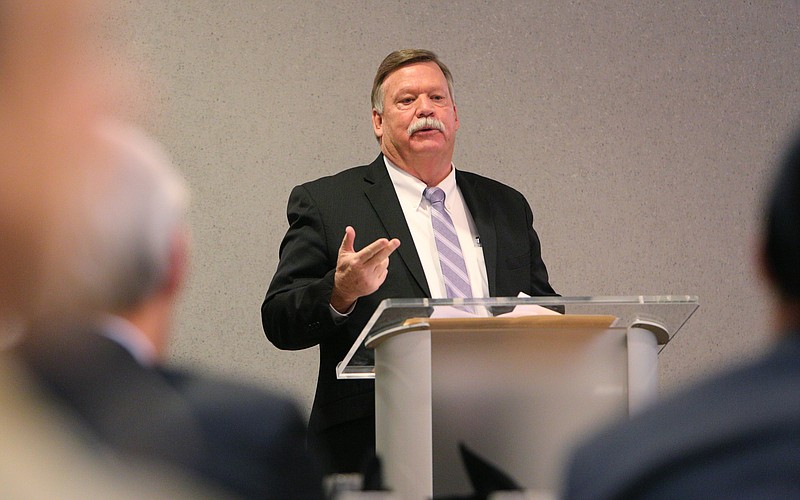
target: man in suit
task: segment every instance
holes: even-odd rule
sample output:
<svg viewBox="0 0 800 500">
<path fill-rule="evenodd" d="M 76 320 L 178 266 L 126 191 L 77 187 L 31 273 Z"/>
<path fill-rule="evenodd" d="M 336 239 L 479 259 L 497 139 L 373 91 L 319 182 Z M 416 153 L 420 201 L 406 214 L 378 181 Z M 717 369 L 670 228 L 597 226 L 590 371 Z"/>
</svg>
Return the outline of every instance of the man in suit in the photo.
<svg viewBox="0 0 800 500">
<path fill-rule="evenodd" d="M 382 153 L 371 163 L 295 187 L 289 198 L 287 214 L 290 226 L 280 246 L 280 260 L 262 306 L 262 321 L 267 338 L 280 349 L 301 349 L 320 345 L 320 368 L 310 424 L 310 440 L 330 452 L 330 472 L 357 472 L 375 450 L 374 389 L 373 381 L 337 381 L 334 366 L 341 361 L 379 303 L 385 298 L 517 296 L 521 291 L 529 295 L 553 295 L 529 204 L 518 191 L 485 177 L 455 169 L 452 158 L 459 121 L 453 97 L 452 77 L 447 67 L 429 50 L 412 49 L 393 52 L 380 64 L 372 89 L 372 123 Z M 432 204 L 425 196 L 427 188 L 439 187 L 445 194 L 445 209 L 454 226 L 464 266 L 462 294 L 453 291 L 453 278 L 440 267 L 440 254 L 432 223 Z"/>
<path fill-rule="evenodd" d="M 115 122 L 106 122 L 98 130 L 104 165 L 74 183 L 84 200 L 82 207 L 69 212 L 76 221 L 71 228 L 81 245 L 68 262 L 70 271 L 62 284 L 74 295 L 74 313 L 41 316 L 15 350 L 27 370 L 77 421 L 89 430 L 90 439 L 124 454 L 181 467 L 218 487 L 243 498 L 322 498 L 322 475 L 315 460 L 305 450 L 305 424 L 294 402 L 252 387 L 192 375 L 163 367 L 172 318 L 187 267 L 188 237 L 185 220 L 188 194 L 183 181 L 154 142 L 135 129 Z"/>
<path fill-rule="evenodd" d="M 577 499 L 772 498 L 800 498 L 800 326 L 800 139 L 799 135 L 784 160 L 768 205 L 761 258 L 761 269 L 774 294 L 776 306 L 774 322 L 777 344 L 755 360 L 730 369 L 664 400 L 629 421 L 609 427 L 579 446 L 568 469 L 564 492 L 566 499 Z"/>
</svg>

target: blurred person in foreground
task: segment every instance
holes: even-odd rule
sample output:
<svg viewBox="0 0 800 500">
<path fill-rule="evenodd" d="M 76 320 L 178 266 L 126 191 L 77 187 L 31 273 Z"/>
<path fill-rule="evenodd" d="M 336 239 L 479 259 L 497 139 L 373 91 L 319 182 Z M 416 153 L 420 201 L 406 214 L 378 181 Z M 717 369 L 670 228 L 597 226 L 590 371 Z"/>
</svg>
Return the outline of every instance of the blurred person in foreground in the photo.
<svg viewBox="0 0 800 500">
<path fill-rule="evenodd" d="M 319 345 L 320 358 L 319 373 L 310 422 L 310 440 L 330 452 L 329 472 L 360 472 L 375 452 L 375 400 L 373 380 L 337 380 L 335 370 L 381 301 L 388 298 L 446 298 L 539 296 L 556 295 L 549 282 L 530 206 L 520 192 L 495 180 L 456 168 L 452 161 L 459 121 L 453 93 L 453 79 L 447 66 L 432 52 L 421 48 L 393 51 L 380 64 L 372 84 L 372 124 L 381 152 L 372 163 L 299 185 L 290 193 L 287 211 L 289 228 L 280 246 L 280 260 L 260 311 L 266 335 L 277 348 L 297 350 Z"/>
<path fill-rule="evenodd" d="M 138 130 L 118 122 L 107 121 L 99 129 L 100 140 L 105 147 L 105 166 L 83 181 L 81 197 L 84 202 L 74 214 L 81 221 L 72 225 L 81 244 L 70 263 L 65 283 L 87 309 L 95 313 L 65 326 L 60 317 L 45 317 L 36 322 L 15 350 L 36 379 L 105 445 L 136 457 L 157 459 L 180 466 L 244 498 L 322 498 L 322 476 L 314 459 L 305 452 L 305 424 L 295 403 L 253 387 L 195 376 L 163 367 L 170 332 L 172 317 L 187 270 L 189 245 L 186 218 L 188 192 L 183 181 L 157 145 Z"/>
<path fill-rule="evenodd" d="M 799 135 L 785 156 L 767 205 L 760 259 L 761 271 L 774 294 L 776 342 L 772 349 L 754 361 L 732 368 L 665 399 L 629 421 L 612 426 L 579 446 L 568 469 L 564 492 L 565 499 L 607 499 L 748 498 L 800 498 L 800 139 Z"/>
<path fill-rule="evenodd" d="M 71 310 L 76 317 L 82 315 L 64 285 L 63 270 L 76 238 L 62 239 L 72 219 L 69 215 L 77 205 L 76 189 L 94 166 L 98 149 L 94 129 L 100 117 L 111 112 L 117 90 L 93 46 L 94 20 L 103 13 L 103 3 L 90 0 L 45 0 L 35 1 L 0 1 L 0 430 L 0 499 L 92 498 L 127 499 L 144 498 L 220 498 L 220 494 L 180 470 L 113 454 L 87 437 L 87 430 L 45 392 L 13 350 L 9 350 L 29 322 L 40 315 Z"/>
<path fill-rule="evenodd" d="M 100 115 L 106 112 L 112 100 L 98 60 L 93 55 L 88 19 L 100 11 L 91 1 L 0 1 L 0 330 L 9 335 L 24 318 L 47 306 L 42 299 L 43 294 L 55 296 L 51 291 L 59 288 L 60 277 L 50 273 L 64 269 L 59 260 L 70 241 L 57 241 L 53 230 L 61 225 L 60 214 L 69 210 L 75 200 L 72 189 L 97 152 L 91 131 Z"/>
</svg>

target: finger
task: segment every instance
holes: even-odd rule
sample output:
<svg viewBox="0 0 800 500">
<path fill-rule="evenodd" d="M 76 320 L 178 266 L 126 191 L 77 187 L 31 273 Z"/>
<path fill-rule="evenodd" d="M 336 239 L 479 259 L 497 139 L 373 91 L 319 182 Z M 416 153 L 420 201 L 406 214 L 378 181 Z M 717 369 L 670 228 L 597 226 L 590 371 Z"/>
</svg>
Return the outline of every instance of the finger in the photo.
<svg viewBox="0 0 800 500">
<path fill-rule="evenodd" d="M 351 226 L 347 226 L 345 229 L 345 233 L 340 249 L 340 253 L 345 252 L 351 253 L 355 252 L 354 248 L 355 232 L 354 228 Z"/>
<path fill-rule="evenodd" d="M 382 250 L 390 242 L 385 238 L 379 238 L 370 244 L 366 246 L 357 252 L 357 258 L 362 262 L 366 262 L 373 258 L 373 256 Z"/>
<path fill-rule="evenodd" d="M 369 257 L 368 262 L 380 262 L 387 259 L 399 246 L 400 244 L 399 240 L 394 239 L 385 242 L 385 244 Z"/>
</svg>

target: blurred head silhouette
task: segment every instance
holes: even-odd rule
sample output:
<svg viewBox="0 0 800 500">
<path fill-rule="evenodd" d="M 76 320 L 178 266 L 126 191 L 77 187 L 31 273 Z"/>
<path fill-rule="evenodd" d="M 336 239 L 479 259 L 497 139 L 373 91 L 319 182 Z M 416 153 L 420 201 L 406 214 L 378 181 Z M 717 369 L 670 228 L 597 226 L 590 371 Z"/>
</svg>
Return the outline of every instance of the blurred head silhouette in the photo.
<svg viewBox="0 0 800 500">
<path fill-rule="evenodd" d="M 101 122 L 96 129 L 99 151 L 96 160 L 103 162 L 74 183 L 76 196 L 68 212 L 71 221 L 64 220 L 56 231 L 62 233 L 58 240 L 74 239 L 58 261 L 64 265 L 64 270 L 58 273 L 61 280 L 60 287 L 69 290 L 69 300 L 57 299 L 60 311 L 51 306 L 41 319 L 48 319 L 53 312 L 59 313 L 53 318 L 57 330 L 62 329 L 65 315 L 76 321 L 99 318 L 111 314 L 123 317 L 135 325 L 148 337 L 159 356 L 164 354 L 173 310 L 184 279 L 188 258 L 188 227 L 186 221 L 189 193 L 184 180 L 175 169 L 159 145 L 136 127 L 116 120 L 109 119 Z M 60 296 L 67 294 L 55 291 Z"/>
<path fill-rule="evenodd" d="M 92 52 L 92 31 L 89 21 L 96 10 L 95 1 L 56 1 L 37 2 L 9 1 L 0 3 L 0 236 L 0 329 L 13 320 L 33 315 L 46 306 L 44 297 L 57 298 L 52 290 L 58 289 L 59 276 L 52 271 L 60 269 L 59 256 L 72 240 L 57 241 L 53 230 L 69 218 L 67 213 L 75 200 L 72 187 L 90 170 L 101 163 L 91 160 L 98 153 L 96 136 L 93 132 L 100 116 L 106 113 L 110 102 L 101 58 Z"/>
<path fill-rule="evenodd" d="M 787 150 L 777 174 L 767 205 L 762 254 L 762 266 L 769 282 L 777 294 L 780 305 L 778 323 L 779 330 L 785 330 L 800 327 L 800 132 Z"/>
</svg>

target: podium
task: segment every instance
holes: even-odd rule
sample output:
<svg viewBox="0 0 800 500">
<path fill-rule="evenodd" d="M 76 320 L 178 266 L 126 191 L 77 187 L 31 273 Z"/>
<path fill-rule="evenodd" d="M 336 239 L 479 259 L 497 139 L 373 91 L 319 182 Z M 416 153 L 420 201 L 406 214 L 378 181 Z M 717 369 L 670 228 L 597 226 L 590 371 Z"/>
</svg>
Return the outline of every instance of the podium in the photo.
<svg viewBox="0 0 800 500">
<path fill-rule="evenodd" d="M 338 379 L 375 379 L 376 403 L 376 451 L 382 462 L 385 485 L 402 498 L 428 498 L 472 493 L 458 450 L 461 443 L 528 489 L 556 494 L 569 450 L 581 436 L 611 419 L 627 417 L 645 407 L 658 396 L 658 354 L 698 308 L 697 296 L 638 296 L 630 297 L 554 297 L 462 299 L 384 299 L 336 370 Z"/>
</svg>

